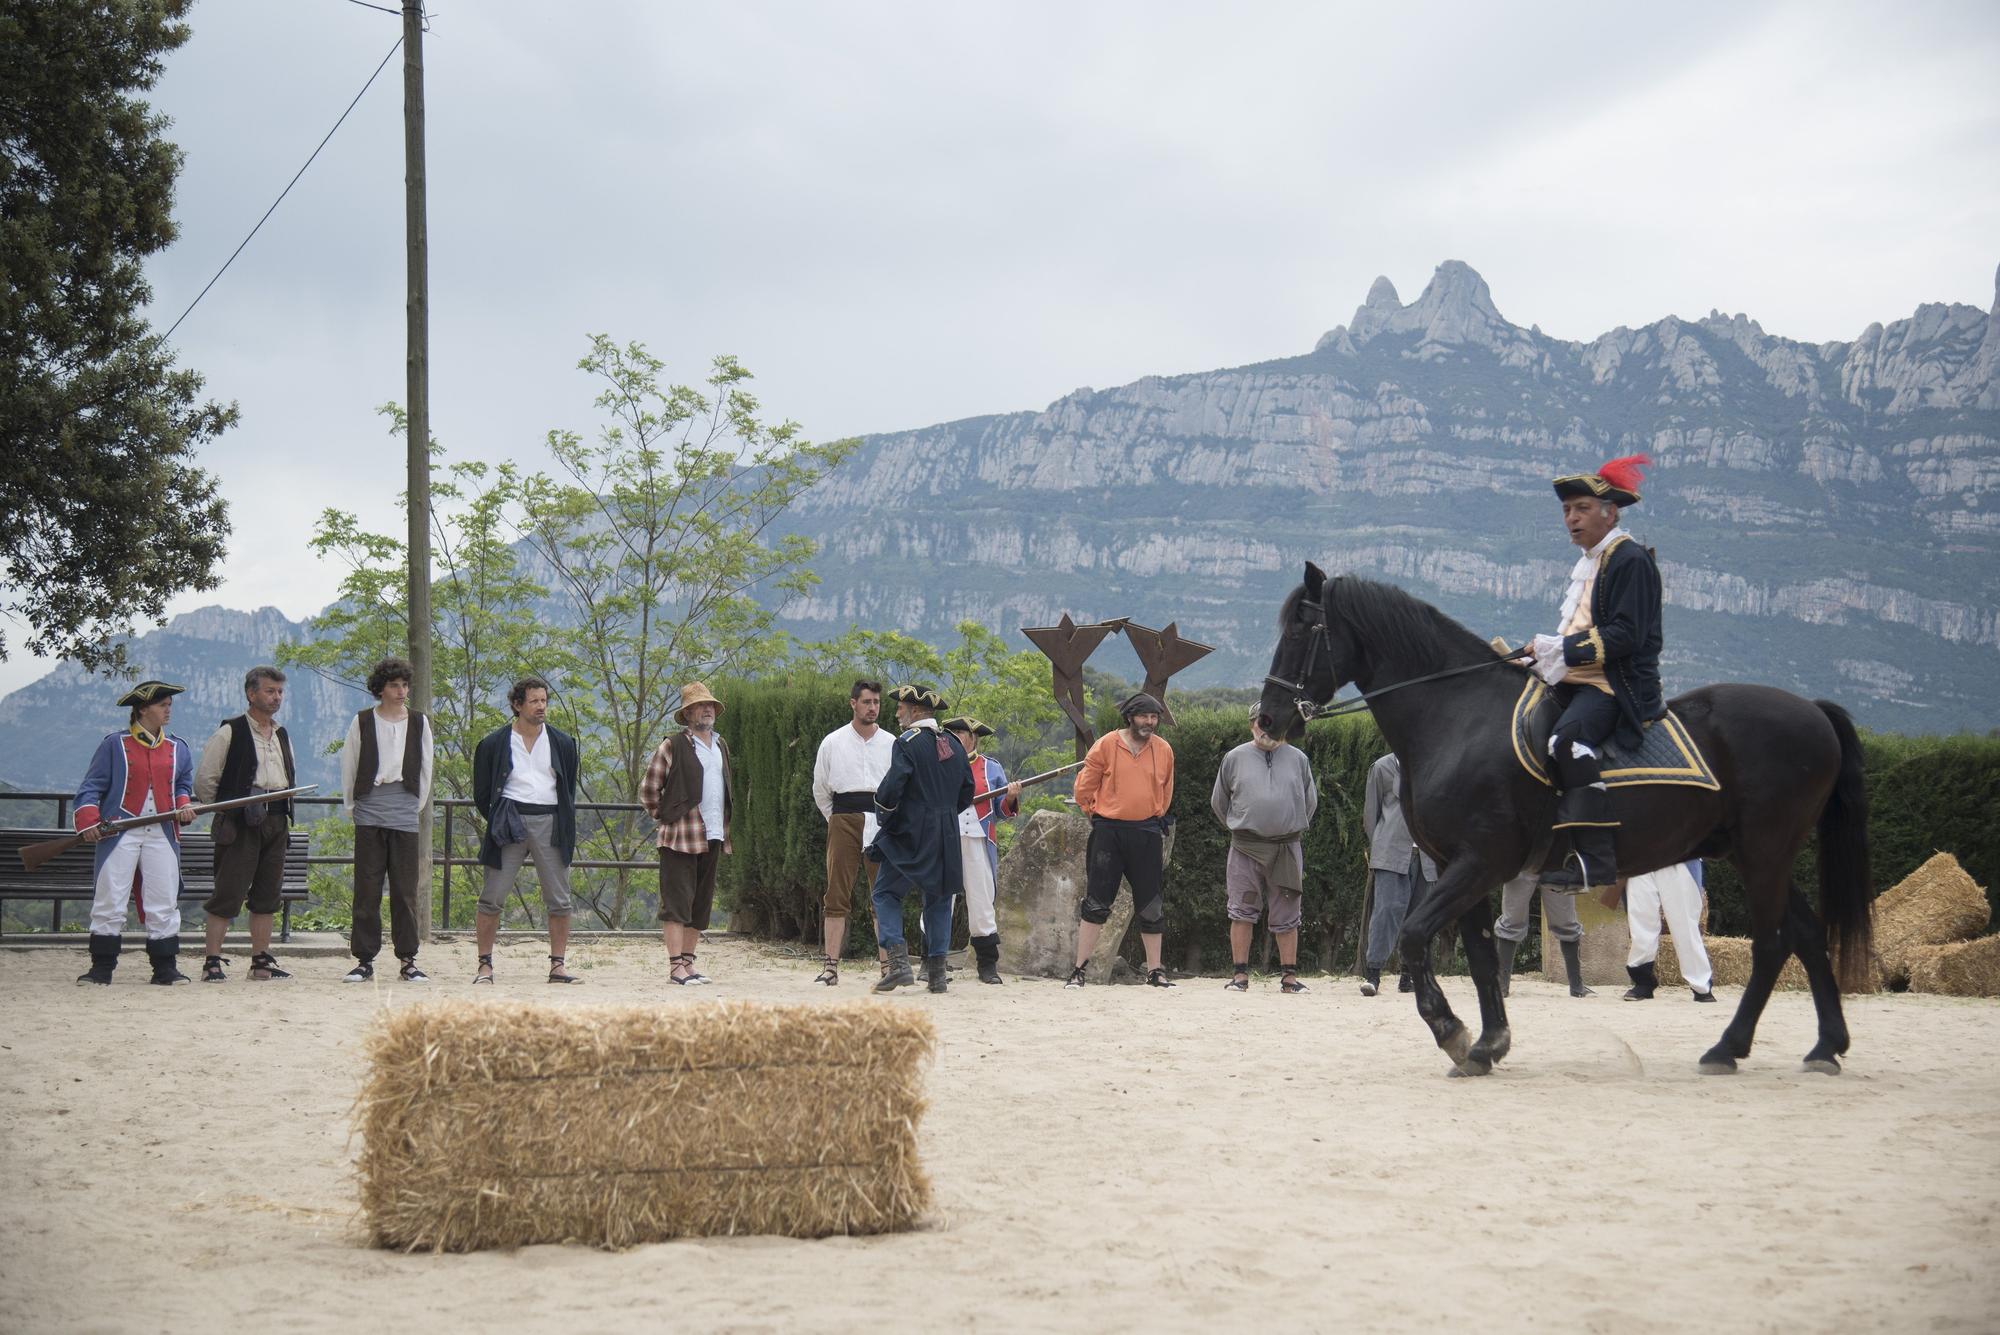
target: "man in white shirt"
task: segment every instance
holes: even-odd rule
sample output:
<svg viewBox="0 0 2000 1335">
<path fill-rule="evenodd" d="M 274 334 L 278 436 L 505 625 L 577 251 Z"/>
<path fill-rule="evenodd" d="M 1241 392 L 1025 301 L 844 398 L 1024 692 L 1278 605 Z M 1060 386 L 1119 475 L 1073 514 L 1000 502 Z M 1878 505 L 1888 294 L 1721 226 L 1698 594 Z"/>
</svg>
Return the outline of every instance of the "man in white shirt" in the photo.
<svg viewBox="0 0 2000 1335">
<path fill-rule="evenodd" d="M 515 682 L 508 697 L 514 720 L 480 740 L 474 755 L 474 802 L 487 826 L 480 853 L 485 872 L 476 917 L 478 963 L 473 983 L 492 984 L 494 977 L 492 954 L 503 910 L 525 860 L 534 859 L 550 944 L 549 984 L 575 984 L 583 981 L 566 969 L 566 946 L 572 910 L 569 870 L 576 844 L 575 797 L 580 765 L 576 741 L 546 722 L 550 686 L 540 677 L 526 676 Z"/>
<path fill-rule="evenodd" d="M 417 914 L 418 836 L 421 813 L 429 802 L 434 768 L 433 739 L 425 716 L 407 707 L 415 668 L 406 660 L 392 656 L 379 661 L 368 678 L 367 689 L 381 703 L 354 716 L 341 752 L 343 807 L 354 823 L 354 866 L 351 950 L 357 962 L 342 981 L 361 984 L 373 981 L 373 960 L 381 946 L 381 906 L 385 878 L 390 898 L 392 946 L 400 963 L 399 979 L 410 984 L 429 981 L 415 960 L 425 927 Z"/>
<path fill-rule="evenodd" d="M 851 722 L 828 734 L 818 746 L 812 785 L 815 803 L 828 824 L 826 854 L 827 882 L 823 912 L 824 966 L 815 981 L 828 986 L 837 985 L 855 883 L 864 866 L 864 849 L 875 834 L 874 795 L 891 764 L 894 736 L 878 727 L 882 690 L 880 682 L 856 679 L 850 691 Z"/>
</svg>

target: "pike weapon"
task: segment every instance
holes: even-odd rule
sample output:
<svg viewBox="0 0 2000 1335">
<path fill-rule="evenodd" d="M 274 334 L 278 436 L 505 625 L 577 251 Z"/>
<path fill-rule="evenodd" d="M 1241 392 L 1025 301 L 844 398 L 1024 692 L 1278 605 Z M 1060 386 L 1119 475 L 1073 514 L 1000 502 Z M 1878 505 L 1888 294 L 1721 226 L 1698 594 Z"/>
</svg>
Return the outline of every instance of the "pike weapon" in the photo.
<svg viewBox="0 0 2000 1335">
<path fill-rule="evenodd" d="M 1086 761 L 1079 761 L 1017 781 L 1025 788 L 1044 782 L 1081 767 Z M 973 802 L 984 801 L 1004 793 L 1007 788 L 1003 787 L 976 794 Z"/>
<path fill-rule="evenodd" d="M 119 821 L 99 823 L 87 828 L 101 830 L 107 835 L 145 826 L 178 820 L 182 809 L 198 815 L 280 800 L 316 790 L 316 783 L 284 790 L 255 794 L 246 797 L 135 817 Z M 83 830 L 25 846 L 18 851 L 27 871 L 37 871 L 54 858 L 83 842 Z"/>
</svg>

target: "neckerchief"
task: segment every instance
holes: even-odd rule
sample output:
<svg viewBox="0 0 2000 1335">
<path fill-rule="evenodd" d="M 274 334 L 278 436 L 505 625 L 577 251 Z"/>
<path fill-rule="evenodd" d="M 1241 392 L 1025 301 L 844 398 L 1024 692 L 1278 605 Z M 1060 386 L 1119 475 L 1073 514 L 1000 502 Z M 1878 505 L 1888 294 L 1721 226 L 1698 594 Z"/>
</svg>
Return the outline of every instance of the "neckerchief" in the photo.
<svg viewBox="0 0 2000 1335">
<path fill-rule="evenodd" d="M 1558 628 L 1568 625 L 1603 556 L 1618 539 L 1626 536 L 1621 527 L 1615 527 L 1598 543 L 1584 552 L 1577 560 L 1570 573 L 1569 584 L 1562 604 L 1558 622 Z"/>
</svg>

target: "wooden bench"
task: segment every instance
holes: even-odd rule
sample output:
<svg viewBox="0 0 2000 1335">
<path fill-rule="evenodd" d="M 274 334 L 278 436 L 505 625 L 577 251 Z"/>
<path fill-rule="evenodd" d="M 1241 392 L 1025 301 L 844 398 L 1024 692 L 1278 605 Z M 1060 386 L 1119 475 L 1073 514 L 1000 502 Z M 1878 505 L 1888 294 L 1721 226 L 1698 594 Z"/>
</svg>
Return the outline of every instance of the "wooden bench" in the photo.
<svg viewBox="0 0 2000 1335">
<path fill-rule="evenodd" d="M 57 837 L 66 832 L 46 827 L 34 829 L 0 828 L 0 901 L 48 901 L 52 907 L 51 933 L 61 934 L 61 903 L 93 899 L 95 846 L 81 842 L 31 873 L 24 867 L 18 851 L 25 846 Z M 206 901 L 213 889 L 215 847 L 207 831 L 182 831 L 181 840 L 182 901 Z M 290 832 L 280 890 L 282 919 L 280 940 L 289 940 L 289 918 L 291 906 L 308 898 L 308 832 L 296 829 Z"/>
</svg>

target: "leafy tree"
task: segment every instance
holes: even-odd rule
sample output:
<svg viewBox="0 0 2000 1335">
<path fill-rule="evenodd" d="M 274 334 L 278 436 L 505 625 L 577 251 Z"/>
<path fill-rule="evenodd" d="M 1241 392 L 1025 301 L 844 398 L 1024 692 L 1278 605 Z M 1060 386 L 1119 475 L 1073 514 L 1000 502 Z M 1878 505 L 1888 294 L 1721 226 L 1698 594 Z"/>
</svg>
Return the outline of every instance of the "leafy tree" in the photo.
<svg viewBox="0 0 2000 1335">
<path fill-rule="evenodd" d="M 622 346 L 599 334 L 578 366 L 604 383 L 595 405 L 609 417 L 592 442 L 563 429 L 547 436 L 558 470 L 522 480 L 519 530 L 538 563 L 549 571 L 562 623 L 563 690 L 554 712 L 580 735 L 598 801 L 636 802 L 648 759 L 669 728 L 682 684 L 772 665 L 787 644 L 756 595 L 802 595 L 818 581 L 807 564 L 817 549 L 809 538 L 778 534 L 775 522 L 794 501 L 851 453 L 859 442 L 810 443 L 791 421 L 768 426 L 747 386 L 751 374 L 732 357 L 716 357 L 703 389 L 662 383 L 663 365 L 636 342 Z M 624 861 L 642 853 L 652 839 L 652 822 L 633 817 L 605 824 L 584 840 L 593 853 Z M 601 918 L 621 926 L 632 885 L 620 875 L 608 905 L 584 896 Z"/>
<path fill-rule="evenodd" d="M 163 622 L 166 599 L 181 590 L 213 588 L 229 524 L 214 478 L 191 463 L 196 450 L 236 422 L 236 409 L 198 400 L 201 376 L 174 368 L 173 354 L 140 314 L 151 296 L 140 262 L 175 239 L 171 197 L 182 154 L 162 136 L 169 122 L 138 95 L 157 83 L 164 56 L 188 40 L 187 0 L 16 1 L 0 8 L 0 310 L 0 497 L 1 613 L 27 623 L 29 651 L 107 668 L 124 663 L 124 647 L 107 643 L 139 613 Z"/>
</svg>

